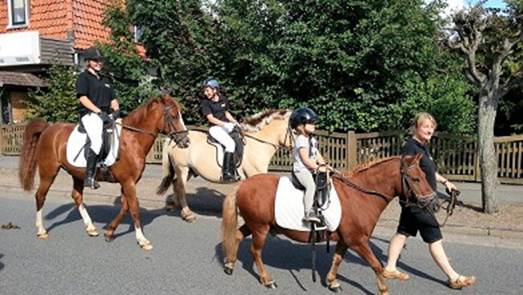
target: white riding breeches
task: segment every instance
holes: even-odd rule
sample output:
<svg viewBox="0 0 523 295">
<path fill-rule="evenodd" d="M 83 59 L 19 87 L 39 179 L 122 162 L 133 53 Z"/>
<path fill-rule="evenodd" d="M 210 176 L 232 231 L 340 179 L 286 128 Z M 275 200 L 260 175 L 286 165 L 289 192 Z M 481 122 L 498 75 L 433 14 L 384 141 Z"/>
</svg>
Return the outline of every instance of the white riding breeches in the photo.
<svg viewBox="0 0 523 295">
<path fill-rule="evenodd" d="M 97 156 L 101 150 L 102 142 L 103 122 L 101 117 L 94 113 L 90 113 L 83 116 L 81 120 L 86 131 L 87 135 L 90 140 L 91 144 L 90 143 L 90 148 Z"/>
<path fill-rule="evenodd" d="M 223 145 L 225 146 L 225 151 L 233 153 L 235 150 L 235 143 L 234 141 L 229 134 L 223 127 L 219 126 L 213 126 L 209 128 L 209 134 L 215 139 Z"/>
</svg>

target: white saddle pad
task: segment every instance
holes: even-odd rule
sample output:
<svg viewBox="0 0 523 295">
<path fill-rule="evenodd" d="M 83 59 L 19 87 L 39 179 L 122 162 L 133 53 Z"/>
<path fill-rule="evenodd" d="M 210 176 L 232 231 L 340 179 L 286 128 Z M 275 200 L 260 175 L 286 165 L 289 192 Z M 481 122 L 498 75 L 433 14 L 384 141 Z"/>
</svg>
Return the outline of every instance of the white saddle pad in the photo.
<svg viewBox="0 0 523 295">
<path fill-rule="evenodd" d="M 217 142 L 213 142 L 209 141 L 207 142 L 216 148 L 216 161 L 219 167 L 222 167 L 223 165 L 224 154 L 224 150 L 223 146 L 219 143 Z"/>
<path fill-rule="evenodd" d="M 289 177 L 281 177 L 280 176 L 276 194 L 275 207 L 275 216 L 276 222 L 279 226 L 287 229 L 303 231 L 310 231 L 310 224 L 302 222 L 304 216 L 303 191 L 296 189 L 293 185 Z M 335 231 L 339 225 L 341 218 L 341 208 L 338 196 L 333 185 L 330 194 L 330 203 L 326 209 L 322 213 L 325 219 L 326 226 L 329 231 Z"/>
<path fill-rule="evenodd" d="M 68 138 L 66 151 L 67 157 L 67 161 L 72 165 L 76 167 L 86 167 L 86 161 L 84 147 L 87 138 L 87 134 L 78 132 L 78 124 Z M 111 166 L 116 160 L 118 156 L 119 144 L 119 139 L 121 132 L 121 125 L 117 123 L 117 127 L 113 135 L 113 144 L 110 149 L 110 151 L 106 158 L 105 157 L 104 164 L 107 166 Z M 121 122 L 120 118 L 117 122 Z"/>
</svg>

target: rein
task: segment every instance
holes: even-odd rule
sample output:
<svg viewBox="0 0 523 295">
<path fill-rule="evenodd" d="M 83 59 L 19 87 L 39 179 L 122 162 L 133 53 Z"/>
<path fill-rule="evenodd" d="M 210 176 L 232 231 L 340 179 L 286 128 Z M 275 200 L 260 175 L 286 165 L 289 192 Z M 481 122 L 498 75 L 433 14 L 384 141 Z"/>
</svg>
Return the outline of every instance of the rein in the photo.
<svg viewBox="0 0 523 295">
<path fill-rule="evenodd" d="M 275 144 L 262 139 L 256 137 L 242 132 L 242 134 L 245 138 L 246 137 L 253 139 L 258 142 L 270 145 L 276 149 L 280 148 L 279 147 L 279 146 Z"/>
<path fill-rule="evenodd" d="M 387 202 L 387 203 L 391 201 L 393 198 L 377 191 L 367 189 L 351 181 L 340 172 L 336 170 L 334 170 L 334 174 L 331 176 L 341 181 L 345 184 L 357 190 L 366 194 L 373 195 L 381 198 Z"/>
<path fill-rule="evenodd" d="M 147 131 L 143 129 L 138 128 L 118 122 L 115 122 L 115 124 L 119 125 L 126 129 L 141 133 L 147 134 L 153 136 L 153 137 L 157 137 L 158 135 L 158 133 L 155 133 Z"/>
<path fill-rule="evenodd" d="M 183 130 L 181 131 L 172 131 L 167 134 L 168 135 L 160 134 L 169 137 L 173 141 L 174 141 L 176 145 L 183 140 L 188 136 L 188 130 Z M 164 124 L 168 126 L 173 130 L 176 130 L 174 123 L 175 119 L 169 111 L 173 107 L 172 105 L 164 108 Z M 152 132 L 139 128 L 124 124 L 119 122 L 114 122 L 126 129 L 145 134 L 149 135 L 155 138 L 159 135 L 159 132 Z"/>
<path fill-rule="evenodd" d="M 276 149 L 277 151 L 280 146 L 273 143 L 259 138 L 252 135 L 246 133 L 242 131 L 241 133 L 243 137 L 247 137 L 253 139 L 258 142 L 270 145 Z M 284 148 L 287 141 L 288 136 L 290 139 L 291 145 L 292 143 L 292 136 L 290 136 L 290 128 L 288 127 L 286 132 L 284 141 L 283 146 Z"/>
</svg>

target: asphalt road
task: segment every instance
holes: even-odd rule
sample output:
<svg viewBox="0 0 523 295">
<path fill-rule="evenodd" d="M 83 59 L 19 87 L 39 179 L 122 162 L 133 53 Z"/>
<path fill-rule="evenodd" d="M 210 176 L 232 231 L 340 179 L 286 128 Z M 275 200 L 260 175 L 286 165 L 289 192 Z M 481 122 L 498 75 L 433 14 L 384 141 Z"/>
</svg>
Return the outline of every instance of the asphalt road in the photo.
<svg viewBox="0 0 523 295">
<path fill-rule="evenodd" d="M 162 209 L 141 211 L 146 236 L 152 241 L 155 248 L 149 253 L 138 248 L 130 223 L 130 218 L 126 217 L 117 232 L 117 238 L 111 243 L 106 243 L 102 237 L 89 237 L 85 234 L 80 216 L 69 199 L 48 199 L 44 213 L 45 226 L 49 231 L 49 239 L 45 241 L 36 239 L 34 222 L 36 217 L 33 198 L 9 195 L 4 192 L 0 196 L 0 224 L 14 223 L 21 229 L 0 229 L 0 294 L 215 294 L 297 294 L 302 293 L 331 294 L 325 286 L 324 278 L 329 269 L 332 253 L 325 253 L 325 247 L 318 248 L 317 257 L 318 272 L 322 280 L 314 284 L 311 279 L 309 246 L 294 243 L 282 237 L 269 237 L 264 253 L 265 264 L 280 288 L 273 290 L 267 290 L 259 284 L 248 248 L 250 240 L 245 241 L 240 245 L 239 258 L 233 277 L 225 275 L 222 270 L 219 236 L 220 219 L 212 214 L 202 216 L 193 224 L 184 223 L 178 216 L 167 215 Z M 432 261 L 424 243 L 418 238 L 410 240 L 399 264 L 400 268 L 411 274 L 411 280 L 404 282 L 389 281 L 391 294 L 523 294 L 523 288 L 523 247 L 505 248 L 497 244 L 486 246 L 470 237 L 464 243 L 447 240 L 445 248 L 458 272 L 477 275 L 478 281 L 476 286 L 460 292 L 446 288 L 444 276 Z M 359 294 L 375 294 L 377 290 L 374 273 L 360 258 L 349 252 L 340 268 L 339 277 L 344 293 Z M 87 199 L 88 209 L 99 230 L 116 214 L 118 208 L 108 204 L 95 204 Z M 372 240 L 373 250 L 381 260 L 385 260 L 388 235 L 377 234 Z"/>
</svg>

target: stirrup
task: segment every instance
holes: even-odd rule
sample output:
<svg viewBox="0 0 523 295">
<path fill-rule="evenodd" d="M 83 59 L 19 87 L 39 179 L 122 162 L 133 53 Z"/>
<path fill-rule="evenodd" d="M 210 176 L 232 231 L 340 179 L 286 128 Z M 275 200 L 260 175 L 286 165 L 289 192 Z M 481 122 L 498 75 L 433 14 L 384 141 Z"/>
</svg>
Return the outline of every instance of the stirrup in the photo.
<svg viewBox="0 0 523 295">
<path fill-rule="evenodd" d="M 100 186 L 94 177 L 87 177 L 84 181 L 84 187 L 87 187 L 93 189 L 98 189 Z"/>
<path fill-rule="evenodd" d="M 225 183 L 230 183 L 238 181 L 238 180 L 234 175 L 226 174 L 221 176 L 221 181 Z"/>
<path fill-rule="evenodd" d="M 310 211 L 306 213 L 302 220 L 305 222 L 312 223 L 321 223 L 321 219 L 313 212 L 315 211 Z"/>
</svg>

